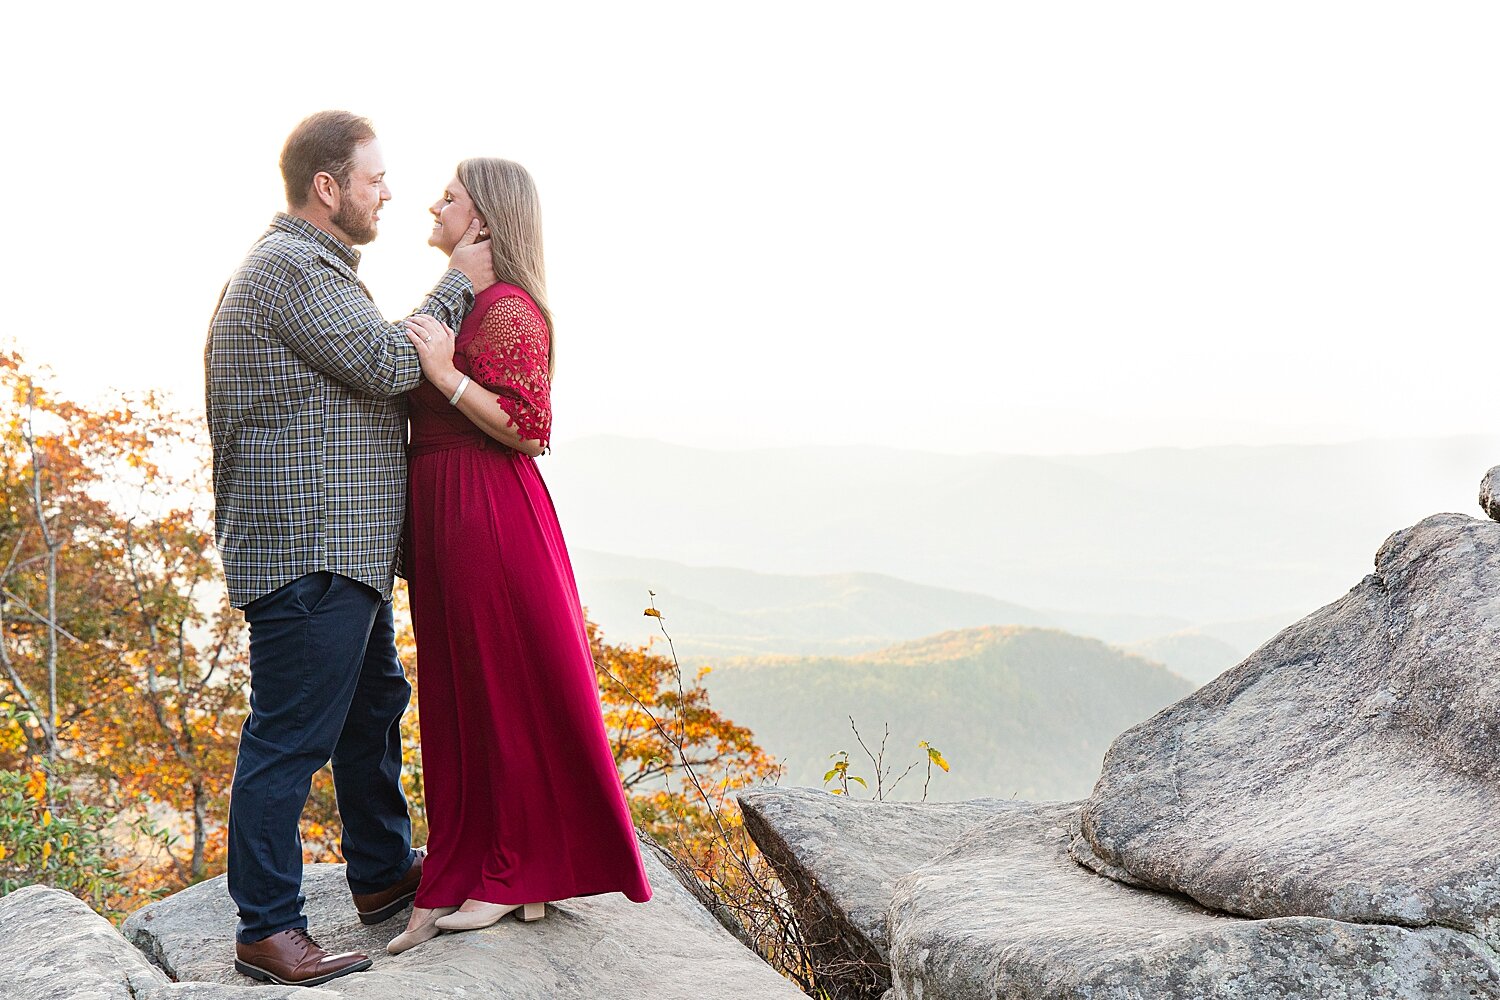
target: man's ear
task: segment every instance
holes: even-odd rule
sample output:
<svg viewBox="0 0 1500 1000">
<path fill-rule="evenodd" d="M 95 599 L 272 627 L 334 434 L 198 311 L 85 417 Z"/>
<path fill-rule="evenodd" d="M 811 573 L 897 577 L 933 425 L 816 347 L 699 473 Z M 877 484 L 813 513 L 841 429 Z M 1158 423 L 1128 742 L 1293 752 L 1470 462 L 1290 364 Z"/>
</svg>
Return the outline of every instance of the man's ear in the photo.
<svg viewBox="0 0 1500 1000">
<path fill-rule="evenodd" d="M 327 172 L 318 172 L 312 180 L 312 191 L 314 196 L 331 211 L 336 211 L 341 193 L 338 184 L 331 174 Z"/>
</svg>

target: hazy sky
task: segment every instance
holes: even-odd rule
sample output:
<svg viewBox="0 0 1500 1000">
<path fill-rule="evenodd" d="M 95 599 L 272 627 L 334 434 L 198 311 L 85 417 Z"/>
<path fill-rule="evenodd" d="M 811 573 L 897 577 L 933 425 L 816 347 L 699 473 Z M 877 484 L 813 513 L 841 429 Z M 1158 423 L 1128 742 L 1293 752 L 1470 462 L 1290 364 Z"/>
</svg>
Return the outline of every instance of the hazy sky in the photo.
<svg viewBox="0 0 1500 1000">
<path fill-rule="evenodd" d="M 203 332 L 222 283 L 283 200 L 275 161 L 287 130 L 311 110 L 344 106 L 376 121 L 395 195 L 361 269 L 387 315 L 403 315 L 442 269 L 425 212 L 461 157 L 498 154 L 527 164 L 541 188 L 560 363 L 555 399 L 557 441 L 602 431 L 713 446 L 862 442 L 946 450 L 1097 451 L 1165 444 L 1294 441 L 1494 430 L 1500 158 L 1500 9 L 1489 3 L 1195 3 L 916 4 L 825 3 L 52 5 L 4 15 L 5 240 L 1 263 L 12 337 L 74 393 L 163 385 L 199 407 Z"/>
</svg>

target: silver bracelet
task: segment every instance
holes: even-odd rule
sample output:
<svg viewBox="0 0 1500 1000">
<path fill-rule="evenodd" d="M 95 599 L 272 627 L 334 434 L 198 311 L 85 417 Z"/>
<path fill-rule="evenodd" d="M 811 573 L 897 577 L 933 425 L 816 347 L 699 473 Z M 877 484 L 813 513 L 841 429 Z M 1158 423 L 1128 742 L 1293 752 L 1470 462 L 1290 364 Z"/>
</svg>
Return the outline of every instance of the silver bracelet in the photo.
<svg viewBox="0 0 1500 1000">
<path fill-rule="evenodd" d="M 461 379 L 455 391 L 449 399 L 450 405 L 457 406 L 459 400 L 470 382 L 470 376 L 464 375 Z"/>
</svg>

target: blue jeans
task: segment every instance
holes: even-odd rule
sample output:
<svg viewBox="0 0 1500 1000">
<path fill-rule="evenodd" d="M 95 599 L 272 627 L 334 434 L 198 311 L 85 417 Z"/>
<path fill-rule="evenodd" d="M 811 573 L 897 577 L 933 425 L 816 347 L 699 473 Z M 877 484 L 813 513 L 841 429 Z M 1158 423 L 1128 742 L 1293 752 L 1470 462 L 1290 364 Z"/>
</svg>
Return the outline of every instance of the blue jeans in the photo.
<svg viewBox="0 0 1500 1000">
<path fill-rule="evenodd" d="M 308 574 L 250 603 L 244 610 L 250 629 L 251 710 L 242 730 L 231 794 L 228 830 L 228 889 L 238 908 L 237 941 L 249 943 L 290 928 L 304 927 L 300 820 L 314 774 L 331 760 L 337 804 L 343 826 L 341 843 L 350 889 L 359 894 L 384 890 L 404 876 L 414 860 L 408 806 L 400 784 L 401 750 L 400 722 L 412 692 L 397 656 L 391 604 L 372 588 L 327 571 Z"/>
</svg>

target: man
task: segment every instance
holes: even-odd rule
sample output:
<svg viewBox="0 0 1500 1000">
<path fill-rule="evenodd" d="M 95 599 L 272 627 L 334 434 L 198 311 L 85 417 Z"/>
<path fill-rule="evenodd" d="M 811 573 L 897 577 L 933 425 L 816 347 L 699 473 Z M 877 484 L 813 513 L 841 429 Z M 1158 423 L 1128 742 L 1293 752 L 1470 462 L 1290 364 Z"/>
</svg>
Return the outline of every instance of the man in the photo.
<svg viewBox="0 0 1500 1000">
<path fill-rule="evenodd" d="M 299 821 L 313 774 L 331 759 L 349 884 L 361 921 L 378 924 L 411 901 L 421 877 L 422 852 L 411 850 L 408 807 L 400 786 L 400 722 L 411 693 L 396 653 L 390 600 L 405 503 L 405 394 L 422 379 L 418 358 L 402 327 L 385 322 L 357 275 L 358 246 L 375 239 L 380 210 L 391 197 L 373 128 L 367 120 L 345 112 L 321 112 L 302 121 L 287 139 L 280 161 L 288 201 L 227 284 L 209 331 L 205 355 L 208 414 L 213 448 L 216 531 L 232 604 L 243 609 L 250 629 L 251 697 L 231 791 L 228 845 L 228 888 L 238 907 L 235 968 L 256 980 L 313 986 L 371 965 L 362 953 L 330 954 L 310 938 L 302 908 Z M 474 243 L 476 222 L 419 310 L 456 329 L 478 292 L 495 281 L 488 246 Z"/>
</svg>

